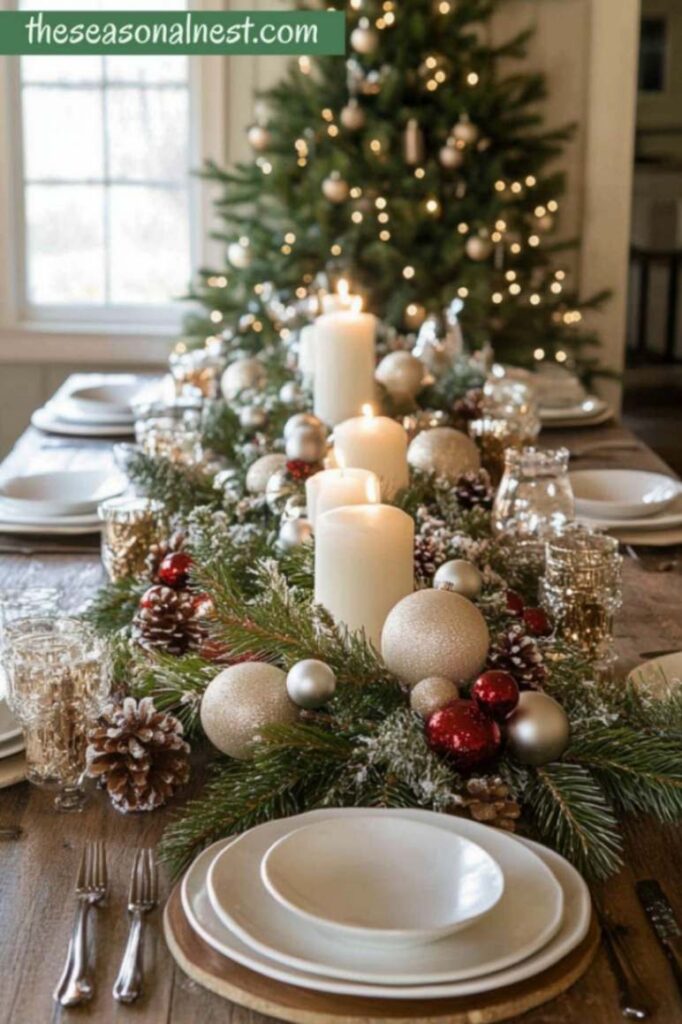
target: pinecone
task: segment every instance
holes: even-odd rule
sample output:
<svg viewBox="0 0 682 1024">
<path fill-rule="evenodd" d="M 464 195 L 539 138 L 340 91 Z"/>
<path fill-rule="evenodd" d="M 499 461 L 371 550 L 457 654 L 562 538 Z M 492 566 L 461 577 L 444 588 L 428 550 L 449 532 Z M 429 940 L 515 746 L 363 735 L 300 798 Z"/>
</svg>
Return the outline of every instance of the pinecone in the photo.
<svg viewBox="0 0 682 1024">
<path fill-rule="evenodd" d="M 460 476 L 455 483 L 455 496 L 461 508 L 470 509 L 477 507 L 488 509 L 492 507 L 494 493 L 488 472 L 484 469 L 477 472 L 468 472 Z"/>
<path fill-rule="evenodd" d="M 418 583 L 431 583 L 436 570 L 447 558 L 447 551 L 445 543 L 437 533 L 420 532 L 415 535 L 414 544 L 414 566 L 415 578 Z"/>
<path fill-rule="evenodd" d="M 510 795 L 510 789 L 499 776 L 486 776 L 469 779 L 466 786 L 467 795 L 462 798 L 462 804 L 474 820 L 511 832 L 516 831 L 516 822 L 522 813 L 519 805 Z"/>
<path fill-rule="evenodd" d="M 121 704 L 110 704 L 104 711 L 97 725 L 89 732 L 86 759 L 88 775 L 98 779 L 100 785 L 106 788 L 114 807 L 123 813 L 152 810 L 165 804 L 179 786 L 187 782 L 190 772 L 188 756 L 190 748 L 183 738 L 183 725 L 172 715 L 157 711 L 151 698 L 144 698 L 139 701 L 127 696 Z"/>
<path fill-rule="evenodd" d="M 197 595 L 189 591 L 179 591 L 160 585 L 155 585 L 148 589 L 142 597 L 138 610 L 133 621 L 133 638 L 143 647 L 150 650 L 162 650 L 175 655 L 180 655 L 199 647 L 206 634 L 206 630 L 200 617 L 201 603 Z"/>
<path fill-rule="evenodd" d="M 466 432 L 467 428 L 469 422 L 480 417 L 482 413 L 483 401 L 483 389 L 473 388 L 467 391 L 463 396 L 454 403 L 452 411 L 455 427 Z"/>
<path fill-rule="evenodd" d="M 177 530 L 169 537 L 164 540 L 152 545 L 149 550 L 146 561 L 147 575 L 152 582 L 157 583 L 159 568 L 166 555 L 184 550 L 188 538 L 183 530 Z"/>
<path fill-rule="evenodd" d="M 516 680 L 521 689 L 542 689 L 547 675 L 542 654 L 536 641 L 525 633 L 521 625 L 516 624 L 499 634 L 490 649 L 488 657 L 488 667 L 510 673 Z"/>
</svg>

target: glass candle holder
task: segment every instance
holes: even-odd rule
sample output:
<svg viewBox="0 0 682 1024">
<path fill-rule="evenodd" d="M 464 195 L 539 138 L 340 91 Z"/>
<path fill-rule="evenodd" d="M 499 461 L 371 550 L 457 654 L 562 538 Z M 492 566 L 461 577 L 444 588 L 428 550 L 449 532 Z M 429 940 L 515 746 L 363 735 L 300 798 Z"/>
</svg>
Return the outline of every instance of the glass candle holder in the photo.
<svg viewBox="0 0 682 1024">
<path fill-rule="evenodd" d="M 88 731 L 102 711 L 109 695 L 108 671 L 102 641 L 78 622 L 61 620 L 49 632 L 40 629 L 13 636 L 6 657 L 8 676 L 8 702 L 13 713 L 26 732 L 27 779 L 38 786 L 55 786 L 58 790 L 54 806 L 61 811 L 80 811 L 86 798 L 83 786 L 86 764 L 85 755 Z"/>
<path fill-rule="evenodd" d="M 613 622 L 615 613 L 621 605 L 622 558 L 619 554 L 617 540 L 604 534 L 599 534 L 577 524 L 572 524 L 546 543 L 545 575 L 541 580 L 541 598 L 553 617 L 559 635 L 582 650 L 598 670 L 609 671 L 615 659 L 613 648 Z"/>
<path fill-rule="evenodd" d="M 564 448 L 543 451 L 534 448 L 506 449 L 505 456 L 505 469 L 493 503 L 492 520 L 494 532 L 513 538 L 525 546 L 526 554 L 538 562 L 540 568 L 544 559 L 544 541 L 560 532 L 574 517 L 574 498 L 568 474 L 569 451 Z"/>
<path fill-rule="evenodd" d="M 504 471 L 506 451 L 511 448 L 521 448 L 525 442 L 524 433 L 520 425 L 508 416 L 486 414 L 470 421 L 468 425 L 469 436 L 474 440 L 479 450 L 482 467 L 486 469 L 494 486 L 498 486 Z"/>
<path fill-rule="evenodd" d="M 161 542 L 168 532 L 168 522 L 163 503 L 156 500 L 137 497 L 119 497 L 106 500 L 98 506 L 98 515 L 103 524 L 102 535 L 102 563 L 112 583 L 128 577 L 142 575 L 145 570 L 147 556 L 151 545 Z"/>
<path fill-rule="evenodd" d="M 10 589 L 0 591 L 0 699 L 4 698 L 7 687 L 7 681 L 4 666 L 4 652 L 14 633 L 22 631 L 26 624 L 38 619 L 48 622 L 60 613 L 60 593 L 57 588 L 45 587 L 28 587 L 23 589 Z"/>
<path fill-rule="evenodd" d="M 169 365 L 174 384 L 177 398 L 188 396 L 201 396 L 201 398 L 212 400 L 218 398 L 220 381 L 224 362 L 215 352 L 207 348 L 196 349 L 172 352 L 169 359 Z"/>
<path fill-rule="evenodd" d="M 203 452 L 201 428 L 202 417 L 200 408 L 193 403 L 179 403 L 171 406 L 157 405 L 146 408 L 137 418 L 135 424 L 136 441 L 147 455 L 160 458 L 165 458 L 174 463 L 188 466 L 197 465 L 203 460 Z"/>
</svg>

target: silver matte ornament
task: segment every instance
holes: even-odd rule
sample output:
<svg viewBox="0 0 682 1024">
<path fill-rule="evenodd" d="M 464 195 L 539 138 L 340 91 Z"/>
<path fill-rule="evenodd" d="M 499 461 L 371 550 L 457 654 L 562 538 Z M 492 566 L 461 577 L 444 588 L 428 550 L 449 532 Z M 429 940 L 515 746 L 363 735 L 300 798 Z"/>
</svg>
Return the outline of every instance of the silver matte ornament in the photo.
<svg viewBox="0 0 682 1024">
<path fill-rule="evenodd" d="M 466 114 L 462 114 L 460 118 L 452 129 L 452 135 L 455 140 L 462 142 L 467 145 L 471 145 L 476 142 L 480 134 L 478 128 L 470 120 Z"/>
<path fill-rule="evenodd" d="M 381 360 L 375 372 L 375 379 L 385 387 L 387 392 L 395 399 L 399 401 L 412 401 L 421 389 L 424 376 L 425 367 L 418 358 L 406 351 L 396 351 L 388 354 Z"/>
<path fill-rule="evenodd" d="M 518 705 L 506 722 L 505 729 L 508 751 L 518 761 L 523 764 L 539 766 L 558 760 L 567 748 L 570 738 L 570 724 L 568 716 L 562 706 L 547 694 L 531 690 L 520 693 Z"/>
<path fill-rule="evenodd" d="M 321 187 L 324 195 L 330 202 L 337 204 L 343 203 L 348 197 L 350 188 L 347 181 L 340 176 L 339 172 L 333 171 L 327 178 L 323 179 Z"/>
<path fill-rule="evenodd" d="M 283 550 L 288 551 L 307 543 L 311 543 L 313 534 L 310 522 L 306 519 L 302 518 L 284 520 L 281 524 L 278 536 L 278 543 Z"/>
<path fill-rule="evenodd" d="M 201 724 L 209 740 L 223 753 L 240 760 L 250 759 L 262 731 L 266 726 L 294 724 L 300 712 L 287 696 L 286 675 L 281 669 L 264 662 L 246 662 L 226 668 L 210 682 L 203 695 L 200 711 Z"/>
<path fill-rule="evenodd" d="M 260 152 L 267 150 L 271 144 L 272 140 L 270 131 L 264 126 L 259 124 L 255 124 L 250 127 L 247 132 L 247 139 L 250 145 L 255 151 Z"/>
<path fill-rule="evenodd" d="M 377 48 L 379 41 L 378 33 L 372 28 L 368 18 L 362 17 L 357 26 L 351 33 L 350 38 L 350 43 L 353 49 L 358 53 L 365 55 L 373 53 Z"/>
<path fill-rule="evenodd" d="M 439 152 L 439 160 L 442 166 L 447 169 L 457 169 L 462 166 L 464 159 L 463 153 L 456 143 L 455 139 L 449 139 Z"/>
<path fill-rule="evenodd" d="M 365 114 L 357 99 L 352 98 L 345 107 L 341 109 L 339 118 L 343 127 L 350 131 L 356 131 L 364 127 L 365 121 Z"/>
<path fill-rule="evenodd" d="M 419 681 L 410 692 L 410 706 L 413 711 L 425 719 L 459 697 L 458 687 L 450 680 L 442 677 L 434 676 Z"/>
<path fill-rule="evenodd" d="M 336 677 L 334 672 L 325 662 L 315 659 L 305 659 L 295 664 L 288 673 L 286 680 L 287 691 L 290 698 L 295 704 L 302 708 L 311 710 L 319 708 L 328 702 L 334 694 L 336 687 Z"/>
<path fill-rule="evenodd" d="M 258 359 L 251 357 L 244 357 L 236 360 L 229 365 L 224 372 L 221 379 L 221 389 L 223 396 L 227 401 L 231 401 L 238 397 L 243 390 L 261 390 L 267 380 L 267 374 L 264 366 Z"/>
<path fill-rule="evenodd" d="M 425 473 L 431 473 L 448 480 L 454 483 L 462 473 L 480 470 L 480 457 L 476 445 L 466 434 L 449 427 L 437 427 L 420 433 L 411 441 L 408 450 L 408 462 L 412 468 Z"/>
<path fill-rule="evenodd" d="M 267 424 L 268 419 L 267 412 L 262 408 L 255 406 L 246 406 L 239 410 L 239 420 L 241 428 L 248 434 L 254 434 L 264 429 Z"/>
<path fill-rule="evenodd" d="M 482 237 L 477 235 L 469 237 L 465 244 L 465 250 L 468 257 L 477 262 L 481 262 L 488 259 L 492 251 L 492 244 L 488 238 Z"/>
<path fill-rule="evenodd" d="M 321 461 L 324 457 L 327 447 L 326 439 L 315 426 L 301 426 L 287 436 L 285 447 L 286 455 L 289 460 L 298 460 L 313 464 Z"/>
<path fill-rule="evenodd" d="M 286 405 L 295 406 L 301 404 L 304 399 L 304 394 L 302 388 L 294 381 L 286 381 L 281 387 L 279 391 L 279 400 Z"/>
<path fill-rule="evenodd" d="M 250 465 L 246 475 L 246 487 L 249 493 L 256 495 L 265 493 L 267 483 L 274 472 L 284 469 L 286 462 L 286 458 L 283 454 L 271 453 L 262 456 Z"/>
<path fill-rule="evenodd" d="M 276 513 L 280 513 L 283 505 L 286 499 L 299 492 L 299 486 L 285 467 L 272 473 L 267 482 L 265 493 L 267 503 L 270 509 Z"/>
<path fill-rule="evenodd" d="M 227 249 L 227 258 L 230 264 L 238 269 L 245 269 L 249 267 L 252 261 L 252 252 L 249 241 L 239 241 L 231 242 Z"/>
<path fill-rule="evenodd" d="M 288 419 L 284 425 L 283 434 L 285 441 L 302 427 L 308 427 L 315 428 L 323 438 L 326 438 L 326 428 L 322 421 L 312 413 L 302 412 L 295 414 Z"/>
<path fill-rule="evenodd" d="M 451 591 L 469 599 L 474 600 L 480 595 L 483 584 L 483 578 L 477 567 L 467 560 L 461 559 L 454 559 L 446 562 L 439 567 L 434 575 L 433 584 L 434 588 Z"/>
</svg>

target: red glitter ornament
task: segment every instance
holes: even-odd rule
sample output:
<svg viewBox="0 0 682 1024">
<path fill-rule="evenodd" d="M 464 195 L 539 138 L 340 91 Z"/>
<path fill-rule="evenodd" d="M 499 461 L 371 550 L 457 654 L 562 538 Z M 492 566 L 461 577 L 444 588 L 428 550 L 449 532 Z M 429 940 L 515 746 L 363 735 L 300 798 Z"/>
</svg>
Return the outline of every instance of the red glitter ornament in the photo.
<svg viewBox="0 0 682 1024">
<path fill-rule="evenodd" d="M 524 608 L 524 601 L 520 594 L 513 590 L 509 589 L 506 593 L 506 606 L 508 613 L 519 618 L 523 616 Z"/>
<path fill-rule="evenodd" d="M 471 700 L 458 699 L 432 714 L 426 724 L 425 730 L 427 740 L 432 748 L 440 753 L 447 754 L 457 769 L 464 772 L 473 770 L 493 758 L 499 750 L 501 742 L 501 732 L 498 724 L 483 711 Z"/>
<path fill-rule="evenodd" d="M 536 607 L 525 608 L 523 612 L 523 620 L 529 632 L 535 636 L 547 636 L 551 634 L 553 629 L 553 625 L 551 620 L 543 608 Z"/>
<path fill-rule="evenodd" d="M 320 471 L 322 467 L 322 463 L 310 463 L 300 459 L 291 459 L 286 462 L 286 470 L 294 480 L 298 482 L 307 480 L 311 476 Z"/>
<path fill-rule="evenodd" d="M 192 558 L 185 552 L 181 551 L 168 554 L 162 561 L 159 567 L 158 574 L 158 578 L 161 584 L 176 589 L 182 589 L 187 586 L 189 575 L 189 571 L 192 564 Z"/>
<path fill-rule="evenodd" d="M 488 670 L 478 677 L 471 688 L 471 697 L 482 710 L 498 722 L 503 722 L 516 707 L 519 699 L 519 689 L 515 679 L 509 673 L 499 670 Z"/>
</svg>

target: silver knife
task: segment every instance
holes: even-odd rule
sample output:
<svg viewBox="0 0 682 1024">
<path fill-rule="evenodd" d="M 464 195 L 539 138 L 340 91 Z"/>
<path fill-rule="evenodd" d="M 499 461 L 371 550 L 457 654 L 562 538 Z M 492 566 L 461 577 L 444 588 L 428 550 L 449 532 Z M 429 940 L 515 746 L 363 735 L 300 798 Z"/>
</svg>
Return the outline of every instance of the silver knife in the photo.
<svg viewBox="0 0 682 1024">
<path fill-rule="evenodd" d="M 674 911 L 667 897 L 657 880 L 641 880 L 636 883 L 636 890 L 646 916 L 664 951 L 670 963 L 679 992 L 682 996 L 682 928 L 676 919 Z"/>
</svg>

